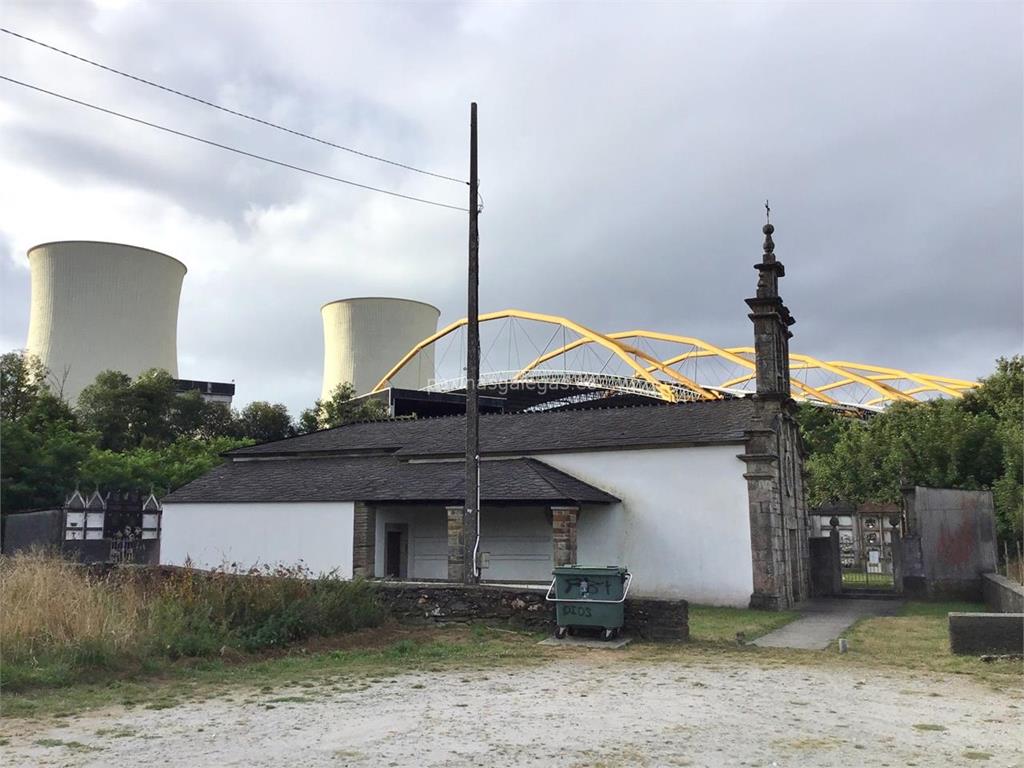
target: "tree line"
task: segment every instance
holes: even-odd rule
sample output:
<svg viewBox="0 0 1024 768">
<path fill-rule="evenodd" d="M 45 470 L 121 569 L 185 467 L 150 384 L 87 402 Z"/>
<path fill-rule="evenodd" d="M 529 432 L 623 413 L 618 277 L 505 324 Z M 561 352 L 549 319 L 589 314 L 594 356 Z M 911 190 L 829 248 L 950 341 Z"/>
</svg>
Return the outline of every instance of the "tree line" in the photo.
<svg viewBox="0 0 1024 768">
<path fill-rule="evenodd" d="M 57 506 L 74 487 L 164 492 L 187 483 L 219 464 L 224 452 L 243 445 L 281 439 L 358 420 L 384 417 L 386 409 L 379 401 L 355 401 L 353 386 L 341 384 L 327 400 L 318 400 L 294 419 L 284 404 L 255 401 L 236 411 L 224 403 L 205 400 L 197 391 L 179 393 L 173 376 L 157 368 L 132 377 L 116 371 L 104 371 L 81 393 L 73 407 L 46 385 L 50 374 L 38 359 L 23 351 L 4 354 L 0 359 L 0 508 L 5 513 Z"/>
<path fill-rule="evenodd" d="M 352 385 L 341 385 L 327 401 L 317 401 L 293 419 L 285 406 L 257 400 L 238 410 L 202 398 L 197 392 L 178 393 L 173 379 L 166 371 L 152 370 L 133 378 L 112 370 L 100 374 L 71 407 L 45 384 L 48 373 L 37 359 L 17 351 L 0 357 L 0 477 L 0 508 L 5 513 L 58 505 L 71 488 L 170 491 L 216 467 L 223 452 L 242 445 L 280 439 L 353 421 L 384 417 L 384 405 L 374 401 L 355 401 Z M 893 404 L 880 414 L 860 416 L 808 405 L 800 407 L 799 416 L 805 449 L 808 494 L 811 507 L 833 501 L 898 501 L 902 485 L 993 490 L 1000 539 L 1021 538 L 1024 511 L 1024 357 L 997 360 L 997 370 L 963 398 Z"/>
<path fill-rule="evenodd" d="M 812 507 L 833 501 L 862 502 L 898 502 L 903 485 L 917 485 L 940 488 L 989 489 L 993 492 L 999 539 L 1021 539 L 1024 509 L 1024 357 L 999 358 L 995 372 L 981 381 L 981 386 L 967 393 L 962 399 L 941 399 L 920 403 L 895 403 L 881 413 L 861 418 L 809 405 L 801 406 L 799 417 L 807 458 L 806 465 L 809 502 Z"/>
</svg>

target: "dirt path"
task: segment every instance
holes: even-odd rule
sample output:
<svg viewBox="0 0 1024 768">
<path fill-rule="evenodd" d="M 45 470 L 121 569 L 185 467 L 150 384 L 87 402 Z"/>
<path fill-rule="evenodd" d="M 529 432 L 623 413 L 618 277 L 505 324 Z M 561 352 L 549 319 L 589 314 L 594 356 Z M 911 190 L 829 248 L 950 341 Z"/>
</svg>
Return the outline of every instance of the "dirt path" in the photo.
<svg viewBox="0 0 1024 768">
<path fill-rule="evenodd" d="M 1024 701 L 966 680 L 796 666 L 760 667 L 753 662 L 650 663 L 614 660 L 600 652 L 524 669 L 501 668 L 484 672 L 420 672 L 380 681 L 333 680 L 232 696 L 158 710 L 119 710 L 68 719 L 62 727 L 5 721 L 0 727 L 8 743 L 0 748 L 3 766 L 274 766 L 388 766 L 418 768 L 429 766 L 944 766 L 967 765 L 1024 766 L 1024 745 L 1020 736 Z"/>
</svg>

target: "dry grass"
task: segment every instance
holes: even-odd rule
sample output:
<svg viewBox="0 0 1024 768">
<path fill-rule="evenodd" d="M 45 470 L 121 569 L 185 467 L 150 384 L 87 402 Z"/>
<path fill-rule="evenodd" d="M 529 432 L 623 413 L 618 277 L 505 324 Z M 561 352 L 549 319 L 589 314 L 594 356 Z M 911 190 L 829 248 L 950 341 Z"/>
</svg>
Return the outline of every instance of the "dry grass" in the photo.
<svg viewBox="0 0 1024 768">
<path fill-rule="evenodd" d="M 137 642 L 144 625 L 144 605 L 141 597 L 132 585 L 90 576 L 84 568 L 37 552 L 0 559 L 0 638 L 4 655 L 37 657 L 52 652 L 72 649 L 88 643 L 103 644 L 116 651 L 124 650 Z"/>
<path fill-rule="evenodd" d="M 373 589 L 363 582 L 342 580 L 333 575 L 314 578 L 300 567 L 240 573 L 227 569 L 211 574 L 188 569 L 147 579 L 144 571 L 116 572 L 101 578 L 80 566 L 47 554 L 31 553 L 0 559 L 0 679 L 7 692 L 35 686 L 56 686 L 138 672 L 156 672 L 163 662 L 181 657 L 210 657 L 231 651 L 250 652 L 283 647 L 300 640 L 346 632 L 379 623 L 382 616 Z"/>
</svg>

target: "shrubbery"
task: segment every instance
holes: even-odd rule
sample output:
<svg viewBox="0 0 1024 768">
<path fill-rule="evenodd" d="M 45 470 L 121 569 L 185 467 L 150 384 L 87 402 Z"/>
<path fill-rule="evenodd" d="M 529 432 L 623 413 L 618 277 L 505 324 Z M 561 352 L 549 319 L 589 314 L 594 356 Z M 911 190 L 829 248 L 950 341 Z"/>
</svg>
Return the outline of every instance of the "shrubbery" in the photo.
<svg viewBox="0 0 1024 768">
<path fill-rule="evenodd" d="M 332 635 L 378 624 L 382 617 L 372 586 L 365 582 L 343 580 L 333 573 L 316 577 L 300 567 L 241 572 L 228 568 L 211 573 L 189 569 L 176 570 L 163 578 L 148 578 L 152 573 L 140 569 L 116 570 L 103 577 L 90 574 L 89 569 L 48 555 L 30 554 L 0 559 L 0 682 L 7 691 L 35 685 L 59 685 L 115 672 L 129 672 L 170 658 L 219 656 L 227 649 L 249 652 L 282 646 L 311 637 Z"/>
</svg>

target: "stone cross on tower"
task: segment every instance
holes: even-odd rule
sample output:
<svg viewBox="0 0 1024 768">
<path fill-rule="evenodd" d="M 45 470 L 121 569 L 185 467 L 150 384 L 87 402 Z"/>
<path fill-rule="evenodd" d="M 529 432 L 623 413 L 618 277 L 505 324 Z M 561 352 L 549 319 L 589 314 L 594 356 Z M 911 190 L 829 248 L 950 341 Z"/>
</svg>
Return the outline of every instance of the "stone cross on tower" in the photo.
<svg viewBox="0 0 1024 768">
<path fill-rule="evenodd" d="M 789 342 L 792 335 L 788 328 L 796 322 L 778 294 L 778 280 L 785 275 L 784 265 L 776 260 L 772 235 L 775 229 L 769 220 L 763 227 L 764 239 L 762 261 L 753 267 L 759 272 L 756 296 L 745 300 L 751 311 L 748 316 L 754 324 L 755 337 L 756 390 L 758 396 L 787 399 L 790 395 Z M 766 214 L 770 217 L 770 210 L 766 200 Z"/>
</svg>

